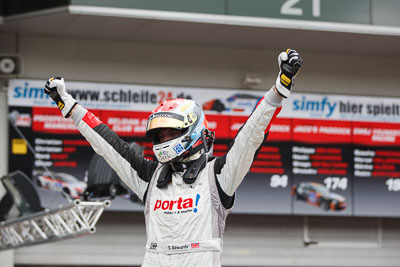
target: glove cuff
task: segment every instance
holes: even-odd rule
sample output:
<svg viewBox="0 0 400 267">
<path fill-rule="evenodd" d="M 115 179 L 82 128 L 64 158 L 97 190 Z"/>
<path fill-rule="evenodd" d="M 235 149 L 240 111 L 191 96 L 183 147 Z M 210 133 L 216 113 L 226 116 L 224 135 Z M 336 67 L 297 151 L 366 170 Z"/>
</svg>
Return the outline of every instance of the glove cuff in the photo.
<svg viewBox="0 0 400 267">
<path fill-rule="evenodd" d="M 276 80 L 276 84 L 275 85 L 278 92 L 281 96 L 285 98 L 289 97 L 290 93 L 290 90 L 286 88 L 286 87 L 281 84 L 281 73 L 280 73 L 277 78 Z"/>
<path fill-rule="evenodd" d="M 67 94 L 62 97 L 63 103 L 58 103 L 58 107 L 60 110 L 64 118 L 67 118 L 71 116 L 70 112 L 74 107 L 77 103 L 77 101 L 69 94 Z M 63 105 L 64 104 L 64 107 Z"/>
</svg>

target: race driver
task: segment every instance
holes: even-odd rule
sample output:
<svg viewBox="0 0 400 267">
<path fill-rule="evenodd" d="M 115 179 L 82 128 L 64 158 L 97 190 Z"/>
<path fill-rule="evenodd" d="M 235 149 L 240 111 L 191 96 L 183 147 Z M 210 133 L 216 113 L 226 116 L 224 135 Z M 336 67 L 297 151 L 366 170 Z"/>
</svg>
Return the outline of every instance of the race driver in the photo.
<svg viewBox="0 0 400 267">
<path fill-rule="evenodd" d="M 162 266 L 177 267 L 210 266 L 221 266 L 222 241 L 226 218 L 232 208 L 236 190 L 244 178 L 252 164 L 256 152 L 263 143 L 272 120 L 279 113 L 282 101 L 290 95 L 294 79 L 303 62 L 300 56 L 295 50 L 289 49 L 279 54 L 278 61 L 280 70 L 274 86 L 266 93 L 236 136 L 233 143 L 226 154 L 221 157 L 212 157 L 214 133 L 208 130 L 206 118 L 200 106 L 192 100 L 178 99 L 166 101 L 153 110 L 148 120 L 146 134 L 153 139 L 153 151 L 158 161 L 148 160 L 137 154 L 107 126 L 86 109 L 78 104 L 66 90 L 64 79 L 59 77 L 50 78 L 43 89 L 56 103 L 64 117 L 71 117 L 81 133 L 90 143 L 95 152 L 101 155 L 117 173 L 124 183 L 132 189 L 145 204 L 144 212 L 145 216 L 147 240 L 143 266 L 149 267 Z"/>
</svg>

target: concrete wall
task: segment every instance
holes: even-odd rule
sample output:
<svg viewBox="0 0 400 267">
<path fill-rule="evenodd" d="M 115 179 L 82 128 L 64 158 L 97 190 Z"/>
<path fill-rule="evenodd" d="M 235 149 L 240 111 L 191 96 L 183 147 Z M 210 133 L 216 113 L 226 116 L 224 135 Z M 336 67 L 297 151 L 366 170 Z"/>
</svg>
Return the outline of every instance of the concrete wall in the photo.
<svg viewBox="0 0 400 267">
<path fill-rule="evenodd" d="M 241 83 L 246 73 L 253 73 L 259 75 L 263 82 L 254 89 L 264 90 L 272 86 L 278 73 L 277 55 L 282 51 L 268 50 L 255 50 L 209 47 L 203 47 L 163 44 L 139 43 L 120 41 L 51 38 L 35 36 L 20 36 L 18 46 L 24 60 L 24 77 L 31 78 L 46 79 L 56 74 L 63 75 L 67 80 L 132 83 L 179 85 L 207 87 L 234 88 L 242 88 Z M 304 60 L 304 67 L 296 80 L 295 90 L 301 92 L 313 92 L 389 96 L 400 96 L 396 77 L 398 68 L 397 59 L 388 57 L 368 57 L 359 55 L 343 54 L 322 54 L 306 51 L 302 52 Z"/>
<path fill-rule="evenodd" d="M 0 80 L 0 147 L 3 149 L 0 149 L 0 177 L 8 173 L 8 122 L 7 117 L 8 111 L 7 100 L 7 96 L 6 91 L 2 89 L 5 88 L 5 82 Z M 0 252 L 0 266 L 5 267 L 12 267 L 14 264 L 14 260 L 13 249 L 8 251 Z M 0 198 L 5 193 L 4 188 L 0 185 Z"/>
<path fill-rule="evenodd" d="M 8 112 L 7 97 L 6 87 L 7 83 L 7 79 L 0 79 L 0 149 L 0 169 L 0 177 L 8 173 L 8 121 L 7 116 Z M 16 36 L 11 34 L 0 34 L 0 53 L 16 53 Z M 7 250 L 9 251 L 0 252 L 0 266 L 5 267 L 10 267 L 14 266 L 14 250 Z M 1 187 L 0 188 L 0 197 L 4 193 Z"/>
</svg>

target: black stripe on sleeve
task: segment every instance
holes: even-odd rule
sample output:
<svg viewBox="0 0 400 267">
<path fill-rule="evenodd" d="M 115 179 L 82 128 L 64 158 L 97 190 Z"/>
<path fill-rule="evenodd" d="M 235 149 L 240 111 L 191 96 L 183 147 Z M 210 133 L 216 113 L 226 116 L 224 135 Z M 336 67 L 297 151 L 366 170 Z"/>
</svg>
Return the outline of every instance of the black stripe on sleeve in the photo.
<svg viewBox="0 0 400 267">
<path fill-rule="evenodd" d="M 103 123 L 93 128 L 93 130 L 97 133 L 109 144 L 126 160 L 130 163 L 131 167 L 138 172 L 139 178 L 146 182 L 149 182 L 158 164 L 157 162 L 150 160 L 146 159 L 140 155 L 137 154 L 135 150 L 130 148 L 128 143 L 124 141 L 113 131 L 105 124 Z"/>
</svg>

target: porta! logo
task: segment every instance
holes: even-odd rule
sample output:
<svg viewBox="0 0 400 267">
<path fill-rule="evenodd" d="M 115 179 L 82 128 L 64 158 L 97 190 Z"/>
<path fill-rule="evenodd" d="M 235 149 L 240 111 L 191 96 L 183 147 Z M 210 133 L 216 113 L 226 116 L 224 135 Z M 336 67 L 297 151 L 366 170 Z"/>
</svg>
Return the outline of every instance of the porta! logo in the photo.
<svg viewBox="0 0 400 267">
<path fill-rule="evenodd" d="M 156 200 L 153 210 L 155 211 L 159 209 L 164 210 L 174 211 L 177 210 L 184 210 L 193 209 L 193 212 L 197 213 L 197 207 L 199 202 L 200 196 L 200 194 L 196 194 L 196 195 L 195 199 L 191 198 L 187 198 L 183 199 L 181 196 L 178 200 Z"/>
</svg>

